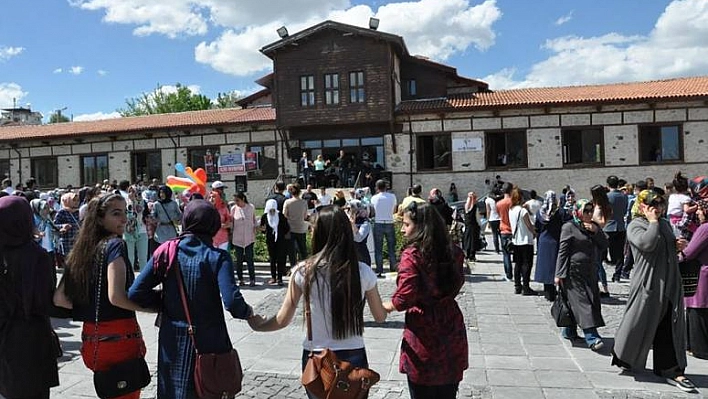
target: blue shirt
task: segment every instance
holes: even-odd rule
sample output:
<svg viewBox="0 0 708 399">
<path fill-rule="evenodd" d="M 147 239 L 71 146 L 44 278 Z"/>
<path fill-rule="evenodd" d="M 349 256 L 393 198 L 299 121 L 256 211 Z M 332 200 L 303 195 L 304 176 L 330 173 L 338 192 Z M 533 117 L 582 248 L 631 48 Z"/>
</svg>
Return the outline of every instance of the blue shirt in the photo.
<svg viewBox="0 0 708 399">
<path fill-rule="evenodd" d="M 626 227 L 624 219 L 628 204 L 627 196 L 618 190 L 612 189 L 607 195 L 612 211 L 612 215 L 607 221 L 603 230 L 606 232 L 622 232 L 626 231 Z"/>
</svg>

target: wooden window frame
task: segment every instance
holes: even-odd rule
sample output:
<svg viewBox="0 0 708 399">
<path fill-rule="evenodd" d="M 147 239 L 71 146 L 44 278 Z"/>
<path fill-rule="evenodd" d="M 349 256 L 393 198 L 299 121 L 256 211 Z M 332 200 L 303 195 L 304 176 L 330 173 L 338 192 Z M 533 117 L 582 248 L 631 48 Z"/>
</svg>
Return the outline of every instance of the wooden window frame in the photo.
<svg viewBox="0 0 708 399">
<path fill-rule="evenodd" d="M 352 104 L 362 104 L 366 102 L 366 92 L 365 88 L 366 76 L 363 70 L 353 71 L 349 72 L 349 102 Z"/>
<path fill-rule="evenodd" d="M 526 129 L 511 129 L 507 130 L 498 130 L 486 131 L 484 132 L 485 150 L 485 166 L 487 170 L 499 170 L 522 169 L 528 169 L 528 133 Z M 515 165 L 493 165 L 489 163 L 490 157 L 489 151 L 491 151 L 490 139 L 490 135 L 499 135 L 503 134 L 506 136 L 504 145 L 506 151 L 508 147 L 508 134 L 523 133 L 524 149 L 524 157 L 523 164 Z"/>
<path fill-rule="evenodd" d="M 340 104 L 340 90 L 339 73 L 328 73 L 323 76 L 324 97 L 326 105 L 335 106 Z"/>
<path fill-rule="evenodd" d="M 54 156 L 47 157 L 33 157 L 31 160 L 31 170 L 32 176 L 36 179 L 38 187 L 49 190 L 59 187 L 58 170 L 58 157 Z M 46 161 L 53 160 L 56 166 L 54 169 L 54 174 L 55 182 L 48 182 L 44 181 L 37 172 L 36 167 L 36 162 Z"/>
<path fill-rule="evenodd" d="M 638 144 L 637 142 L 638 160 L 640 165 L 659 165 L 680 164 L 684 162 L 684 127 L 683 123 L 651 123 L 649 124 L 641 124 L 637 126 L 637 136 Z M 648 161 L 644 160 L 642 155 L 645 149 L 643 148 L 647 141 L 643 137 L 645 133 L 643 129 L 657 128 L 660 129 L 664 127 L 677 127 L 678 133 L 678 159 L 655 161 Z"/>
<path fill-rule="evenodd" d="M 110 179 L 109 155 L 106 153 L 96 153 L 94 154 L 88 154 L 80 156 L 80 170 L 81 184 L 85 186 L 93 186 L 97 184 L 101 184 L 105 179 Z M 89 182 L 88 183 L 84 165 L 85 160 L 93 157 L 93 169 L 95 169 L 96 181 L 92 182 Z M 105 158 L 106 164 L 105 176 L 103 176 L 99 173 L 98 162 L 97 163 L 98 158 Z"/>
<path fill-rule="evenodd" d="M 449 132 L 437 132 L 435 133 L 416 134 L 416 169 L 419 171 L 449 171 L 453 169 L 452 154 L 452 134 Z M 437 149 L 435 145 L 435 139 L 447 138 L 447 150 L 441 154 L 436 153 Z M 438 166 L 435 165 L 435 158 L 444 156 L 446 151 L 448 159 L 446 165 Z M 430 162 L 424 162 L 424 157 L 429 155 L 432 155 L 433 159 L 433 167 L 422 166 Z M 421 143 L 421 140 L 429 138 L 432 139 L 431 145 Z M 432 150 L 432 154 L 428 153 Z"/>
<path fill-rule="evenodd" d="M 564 168 L 583 168 L 604 167 L 606 164 L 606 155 L 604 137 L 604 128 L 601 126 L 574 126 L 572 127 L 565 127 L 561 128 L 561 152 L 562 163 Z M 566 132 L 577 131 L 581 134 L 585 131 L 589 131 L 591 130 L 599 131 L 600 139 L 599 143 L 600 147 L 601 160 L 598 162 L 590 162 L 568 163 L 566 162 L 565 149 L 566 142 L 565 137 Z"/>
<path fill-rule="evenodd" d="M 300 105 L 303 107 L 312 107 L 316 105 L 314 75 L 300 75 Z"/>
</svg>

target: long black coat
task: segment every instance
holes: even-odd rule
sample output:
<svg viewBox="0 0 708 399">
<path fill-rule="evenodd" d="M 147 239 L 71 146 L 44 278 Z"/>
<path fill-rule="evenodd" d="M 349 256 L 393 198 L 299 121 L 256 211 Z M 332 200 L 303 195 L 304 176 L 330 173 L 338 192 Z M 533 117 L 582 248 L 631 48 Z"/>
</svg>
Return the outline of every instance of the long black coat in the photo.
<svg viewBox="0 0 708 399">
<path fill-rule="evenodd" d="M 595 234 L 589 232 L 573 222 L 567 222 L 562 226 L 555 276 L 564 279 L 563 285 L 567 291 L 568 302 L 578 325 L 583 329 L 595 327 L 600 327 L 605 325 L 601 312 L 601 306 L 598 283 L 598 267 L 600 256 L 608 246 L 607 236 L 598 225 Z"/>
</svg>

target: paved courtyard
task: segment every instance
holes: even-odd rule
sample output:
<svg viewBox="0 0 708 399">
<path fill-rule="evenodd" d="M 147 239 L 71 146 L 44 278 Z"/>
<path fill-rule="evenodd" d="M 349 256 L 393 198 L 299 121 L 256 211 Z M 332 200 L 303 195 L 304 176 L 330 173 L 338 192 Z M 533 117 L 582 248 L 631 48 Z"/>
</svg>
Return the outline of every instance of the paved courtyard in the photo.
<svg viewBox="0 0 708 399">
<path fill-rule="evenodd" d="M 550 304 L 542 297 L 526 297 L 513 294 L 513 284 L 504 280 L 500 256 L 491 251 L 480 252 L 458 300 L 468 328 L 470 368 L 465 372 L 458 398 L 604 398 L 699 398 L 708 396 L 708 361 L 689 357 L 687 373 L 700 389 L 700 394 L 686 394 L 658 379 L 649 371 L 624 374 L 610 364 L 609 352 L 612 348 L 614 332 L 621 318 L 628 291 L 628 283 L 610 284 L 611 298 L 603 299 L 603 313 L 607 326 L 599 330 L 606 344 L 601 353 L 596 353 L 577 343 L 573 345 L 561 337 L 549 314 Z M 230 336 L 241 357 L 245 374 L 243 391 L 239 398 L 306 398 L 299 382 L 304 325 L 301 312 L 287 329 L 272 333 L 254 333 L 245 321 L 226 318 Z M 373 399 L 409 398 L 405 376 L 398 372 L 398 352 L 403 325 L 403 314 L 391 314 L 385 323 L 375 323 L 367 312 L 365 338 L 370 366 L 381 374 L 382 381 L 373 387 L 369 396 Z M 90 371 L 84 365 L 79 355 L 81 323 L 54 319 L 54 324 L 63 344 L 65 355 L 60 361 L 60 386 L 52 390 L 52 398 L 95 397 Z M 266 267 L 258 270 L 259 286 L 242 288 L 244 295 L 260 314 L 273 315 L 279 307 L 285 292 L 284 288 L 260 285 L 268 278 Z M 154 374 L 156 367 L 157 329 L 153 326 L 154 315 L 140 314 L 139 318 L 148 348 L 147 360 Z M 395 287 L 394 276 L 378 281 L 383 300 L 389 299 Z M 156 388 L 154 382 L 142 392 L 142 398 L 156 398 Z M 533 284 L 533 288 L 540 290 L 541 285 Z"/>
</svg>

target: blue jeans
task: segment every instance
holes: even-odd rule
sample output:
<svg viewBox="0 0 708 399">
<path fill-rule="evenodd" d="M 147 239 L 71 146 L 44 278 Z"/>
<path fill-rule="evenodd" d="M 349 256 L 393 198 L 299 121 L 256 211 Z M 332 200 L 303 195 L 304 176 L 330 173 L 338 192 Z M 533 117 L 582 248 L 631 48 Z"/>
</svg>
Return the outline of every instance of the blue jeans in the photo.
<svg viewBox="0 0 708 399">
<path fill-rule="evenodd" d="M 252 243 L 244 248 L 234 245 L 235 250 L 236 254 L 236 265 L 237 276 L 239 281 L 243 281 L 243 264 L 244 260 L 246 261 L 248 270 L 249 276 L 250 281 L 255 281 L 254 256 L 254 244 Z"/>
<path fill-rule="evenodd" d="M 513 277 L 512 263 L 511 259 L 511 255 L 506 249 L 506 242 L 511 241 L 513 235 L 509 234 L 501 234 L 501 240 L 504 269 L 507 278 L 512 279 Z"/>
<path fill-rule="evenodd" d="M 601 283 L 604 288 L 608 285 L 606 272 L 604 268 L 603 261 L 599 259 L 598 264 L 598 278 Z"/>
<path fill-rule="evenodd" d="M 601 338 L 598 332 L 596 326 L 591 328 L 583 329 L 584 337 L 586 343 L 589 347 Z M 565 338 L 569 339 L 573 338 L 578 337 L 577 332 L 577 326 L 576 325 L 569 327 L 565 327 L 561 329 L 561 335 Z"/>
<path fill-rule="evenodd" d="M 368 368 L 369 366 L 365 348 L 358 348 L 360 349 L 339 350 L 335 350 L 334 352 L 338 359 L 350 362 L 354 367 L 359 367 Z M 308 360 L 310 351 L 308 350 L 303 350 L 302 360 L 301 365 L 303 372 Z M 313 399 L 318 399 L 308 394 L 310 393 L 306 391 L 308 398 Z M 319 351 L 314 351 L 315 353 L 319 353 Z"/>
<path fill-rule="evenodd" d="M 373 227 L 376 265 L 376 273 L 383 273 L 383 240 L 385 236 L 387 242 L 390 265 L 389 267 L 390 271 L 396 271 L 396 244 L 395 227 L 393 223 L 388 224 L 384 223 L 374 223 Z"/>
</svg>

